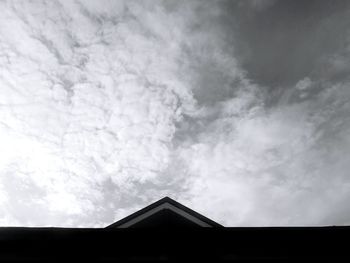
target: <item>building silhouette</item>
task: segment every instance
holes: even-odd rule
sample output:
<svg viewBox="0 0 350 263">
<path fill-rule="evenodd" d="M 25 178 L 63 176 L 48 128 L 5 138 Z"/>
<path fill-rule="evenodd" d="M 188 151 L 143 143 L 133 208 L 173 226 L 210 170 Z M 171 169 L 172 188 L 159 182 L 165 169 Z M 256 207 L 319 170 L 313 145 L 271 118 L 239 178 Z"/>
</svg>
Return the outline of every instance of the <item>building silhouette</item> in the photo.
<svg viewBox="0 0 350 263">
<path fill-rule="evenodd" d="M 350 227 L 225 227 L 179 203 L 168 197 L 166 197 L 104 228 L 42 228 L 8 227 L 0 228 L 0 261 L 8 260 L 15 261 L 63 261 L 74 260 L 114 262 L 142 262 L 146 261 L 151 262 L 164 261 L 181 262 L 191 260 L 209 260 L 213 262 L 242 262 L 251 261 L 256 262 L 267 261 L 271 262 L 283 261 L 295 262 L 301 260 L 324 261 L 322 260 L 350 262 L 350 252 L 348 242 L 350 235 Z"/>
<path fill-rule="evenodd" d="M 118 221 L 107 227 L 108 228 L 164 228 L 168 229 L 175 228 L 184 228 L 207 227 L 223 227 L 221 225 L 202 215 L 183 205 L 168 197 L 165 197 L 154 203 L 122 219 Z"/>
</svg>

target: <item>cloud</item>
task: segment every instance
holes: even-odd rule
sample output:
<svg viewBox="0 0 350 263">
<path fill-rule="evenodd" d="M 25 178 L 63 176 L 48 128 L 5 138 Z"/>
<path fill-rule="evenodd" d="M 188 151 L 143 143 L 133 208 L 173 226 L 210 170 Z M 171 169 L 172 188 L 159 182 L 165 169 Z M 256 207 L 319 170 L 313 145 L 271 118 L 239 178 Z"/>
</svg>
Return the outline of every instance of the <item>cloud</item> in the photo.
<svg viewBox="0 0 350 263">
<path fill-rule="evenodd" d="M 187 200 L 189 205 L 226 225 L 235 226 L 260 225 L 314 225 L 349 224 L 350 220 L 346 204 L 349 199 L 348 159 L 349 145 L 348 135 L 350 124 L 347 117 L 349 113 L 349 80 L 346 68 L 348 61 L 348 37 L 338 34 L 339 48 L 320 54 L 321 59 L 309 69 L 310 75 L 296 81 L 295 85 L 283 85 L 275 89 L 253 83 L 247 79 L 244 71 L 238 66 L 236 73 L 240 80 L 232 93 L 204 106 L 179 128 L 182 142 L 177 149 L 187 169 L 189 190 Z M 343 24 L 345 20 L 337 19 L 335 12 L 332 18 L 324 20 L 318 30 L 322 32 Z M 219 88 L 210 90 L 216 97 L 224 91 Z M 230 79 L 234 74 L 224 77 L 227 82 L 236 83 Z M 263 62 L 272 69 L 277 65 Z M 349 12 L 342 10 L 342 15 Z M 279 62 L 277 67 L 284 67 Z M 272 46 L 269 51 L 275 52 Z"/>
<path fill-rule="evenodd" d="M 342 220 L 336 224 L 348 224 L 350 217 L 341 211 L 348 211 L 345 204 L 349 197 L 348 158 L 346 153 L 350 150 L 349 137 L 350 123 L 345 116 L 350 115 L 349 94 L 349 82 L 323 84 L 323 90 L 311 98 L 300 101 L 282 100 L 280 104 L 269 108 L 265 106 L 263 97 L 259 96 L 259 87 L 254 85 L 247 89 L 242 89 L 241 94 L 223 103 L 215 119 L 206 124 L 198 134 L 193 135 L 192 142 L 179 147 L 180 154 L 187 165 L 191 180 L 191 205 L 227 225 L 314 225 L 331 224 L 335 218 L 331 214 L 342 214 Z M 302 93 L 312 82 L 307 78 L 298 82 L 294 89 Z M 197 116 L 196 121 L 200 122 L 206 116 Z"/>
<path fill-rule="evenodd" d="M 197 48 L 196 41 L 205 41 L 211 38 L 213 30 L 207 33 L 201 28 L 199 33 L 194 34 L 198 17 L 204 10 L 206 15 L 216 16 L 215 4 L 206 3 L 205 9 L 198 1 L 166 4 L 162 1 L 153 2 L 133 1 L 77 1 L 44 1 L 26 2 L 14 1 L 0 4 L 4 14 L 0 19 L 0 65 L 1 69 L 0 112 L 0 142 L 2 149 L 0 168 L 1 178 L 1 199 L 4 204 L 0 213 L 4 224 L 41 225 L 99 225 L 114 220 L 114 213 L 118 213 L 118 209 L 133 209 L 127 200 L 150 199 L 137 185 L 151 182 L 156 185 L 162 180 L 160 175 L 169 166 L 176 123 L 180 121 L 183 114 L 195 107 L 191 84 L 192 76 L 185 75 L 192 70 L 189 58 Z M 104 208 L 100 216 L 96 215 L 100 206 Z"/>
<path fill-rule="evenodd" d="M 2 225 L 50 226 L 104 226 L 167 194 L 226 225 L 295 225 L 344 224 L 349 222 L 346 204 L 349 197 L 348 190 L 349 114 L 349 80 L 345 77 L 334 78 L 333 72 L 322 78 L 318 68 L 278 93 L 268 93 L 270 89 L 249 79 L 249 74 L 238 61 L 236 47 L 231 43 L 235 36 L 225 18 L 225 2 L 221 1 L 103 1 L 16 1 L 0 4 L 4 14 L 0 17 L 0 221 Z M 345 48 L 321 59 L 336 72 L 345 70 L 349 52 Z M 264 9 L 274 1 L 264 1 Z"/>
<path fill-rule="evenodd" d="M 250 0 L 249 3 L 250 4 L 252 8 L 256 9 L 257 11 L 261 11 L 274 5 L 276 1 L 277 0 Z"/>
</svg>

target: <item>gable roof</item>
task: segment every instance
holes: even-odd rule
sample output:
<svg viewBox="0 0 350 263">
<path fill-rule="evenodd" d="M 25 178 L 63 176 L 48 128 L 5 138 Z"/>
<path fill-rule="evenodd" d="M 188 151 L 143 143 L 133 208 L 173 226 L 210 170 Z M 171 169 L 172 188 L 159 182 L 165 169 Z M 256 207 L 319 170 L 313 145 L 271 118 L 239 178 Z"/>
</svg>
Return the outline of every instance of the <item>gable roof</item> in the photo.
<svg viewBox="0 0 350 263">
<path fill-rule="evenodd" d="M 205 227 L 223 227 L 223 226 L 208 218 L 181 204 L 172 199 L 168 197 L 165 197 L 161 199 L 132 214 L 106 227 L 109 228 L 127 228 L 132 226 L 143 221 L 160 212 L 165 210 L 169 211 L 169 210 L 178 215 L 184 218 L 198 226 Z"/>
</svg>

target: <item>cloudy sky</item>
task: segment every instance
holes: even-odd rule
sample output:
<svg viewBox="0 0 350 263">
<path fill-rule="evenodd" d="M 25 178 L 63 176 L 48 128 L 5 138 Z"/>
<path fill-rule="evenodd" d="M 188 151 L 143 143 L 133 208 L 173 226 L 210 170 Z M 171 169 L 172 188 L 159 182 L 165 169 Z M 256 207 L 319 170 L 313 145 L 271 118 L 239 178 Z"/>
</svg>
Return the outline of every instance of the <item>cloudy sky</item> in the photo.
<svg viewBox="0 0 350 263">
<path fill-rule="evenodd" d="M 328 0 L 297 1 L 293 0 L 70 0 L 8 0 L 0 3 L 0 226 L 39 226 L 100 227 L 105 226 L 167 195 L 226 226 L 350 225 L 350 1 Z"/>
</svg>

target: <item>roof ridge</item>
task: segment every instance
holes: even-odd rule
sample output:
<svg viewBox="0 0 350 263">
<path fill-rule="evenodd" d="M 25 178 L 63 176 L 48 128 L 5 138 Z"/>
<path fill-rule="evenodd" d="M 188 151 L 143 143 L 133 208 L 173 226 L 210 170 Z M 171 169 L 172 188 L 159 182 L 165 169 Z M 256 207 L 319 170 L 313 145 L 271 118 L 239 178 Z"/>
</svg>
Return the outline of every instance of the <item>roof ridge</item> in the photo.
<svg viewBox="0 0 350 263">
<path fill-rule="evenodd" d="M 174 207 L 173 212 L 174 212 L 184 217 L 191 221 L 196 220 L 198 225 L 198 222 L 202 222 L 202 226 L 211 227 L 223 227 L 223 226 L 212 220 L 208 218 L 189 208 L 173 199 L 168 196 L 162 198 L 139 210 L 129 215 L 110 225 L 105 228 L 120 227 L 126 227 L 127 224 L 133 225 L 132 221 L 138 220 L 140 221 L 146 218 L 154 213 L 157 213 L 157 207 L 159 207 L 166 203 L 168 203 Z M 183 214 L 179 214 L 179 210 L 183 212 Z M 148 212 L 150 215 L 146 216 Z M 166 210 L 166 207 L 162 208 Z M 139 219 L 143 216 L 144 218 Z"/>
</svg>

